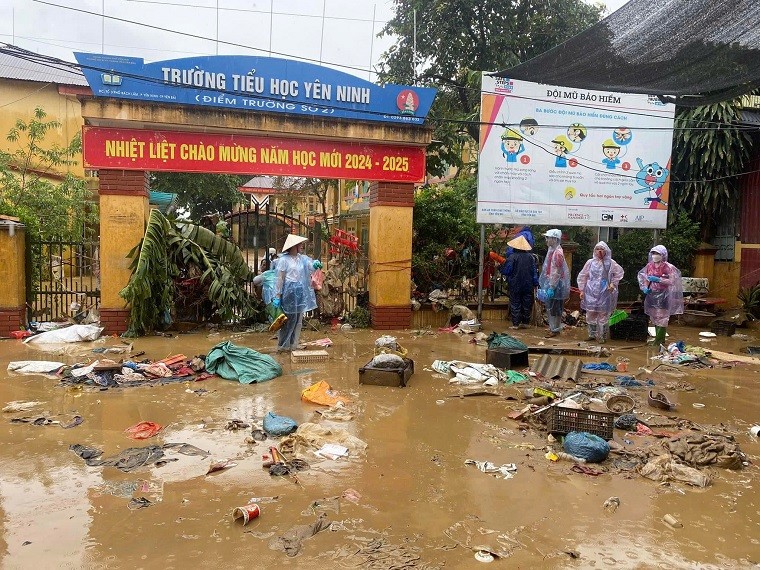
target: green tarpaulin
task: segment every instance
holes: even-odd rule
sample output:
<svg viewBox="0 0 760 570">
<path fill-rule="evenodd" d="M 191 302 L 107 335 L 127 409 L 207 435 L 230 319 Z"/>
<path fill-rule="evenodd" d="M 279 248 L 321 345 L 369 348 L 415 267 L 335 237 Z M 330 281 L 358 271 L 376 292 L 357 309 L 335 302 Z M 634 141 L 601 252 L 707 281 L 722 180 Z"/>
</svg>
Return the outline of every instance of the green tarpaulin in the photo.
<svg viewBox="0 0 760 570">
<path fill-rule="evenodd" d="M 275 359 L 268 355 L 262 354 L 246 347 L 237 346 L 227 341 L 218 344 L 211 349 L 206 358 L 206 370 L 211 373 L 216 374 L 226 379 L 237 380 L 243 384 L 258 383 L 273 379 L 282 374 L 282 369 Z"/>
</svg>

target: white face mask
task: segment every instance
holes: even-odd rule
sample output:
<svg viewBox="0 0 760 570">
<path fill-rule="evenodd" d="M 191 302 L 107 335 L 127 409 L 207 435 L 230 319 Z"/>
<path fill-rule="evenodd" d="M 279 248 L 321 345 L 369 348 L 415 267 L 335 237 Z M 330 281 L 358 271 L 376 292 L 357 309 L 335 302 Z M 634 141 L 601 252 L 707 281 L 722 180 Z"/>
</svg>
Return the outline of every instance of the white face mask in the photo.
<svg viewBox="0 0 760 570">
<path fill-rule="evenodd" d="M 656 263 L 658 263 L 662 261 L 662 256 L 659 254 L 652 254 L 652 261 Z"/>
</svg>

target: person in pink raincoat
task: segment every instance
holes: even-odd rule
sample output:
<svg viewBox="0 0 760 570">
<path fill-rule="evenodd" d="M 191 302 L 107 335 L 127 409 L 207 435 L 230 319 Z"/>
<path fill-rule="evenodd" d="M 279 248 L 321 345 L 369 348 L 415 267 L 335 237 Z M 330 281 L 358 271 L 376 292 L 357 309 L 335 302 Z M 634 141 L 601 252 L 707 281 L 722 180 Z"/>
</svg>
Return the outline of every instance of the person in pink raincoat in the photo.
<svg viewBox="0 0 760 570">
<path fill-rule="evenodd" d="M 642 292 L 645 296 L 644 309 L 655 327 L 656 332 L 654 344 L 659 345 L 664 343 L 668 324 L 671 315 L 683 314 L 684 309 L 683 290 L 681 272 L 673 265 L 668 262 L 668 251 L 663 245 L 657 245 L 649 251 L 649 263 L 638 272 L 638 281 Z"/>
<path fill-rule="evenodd" d="M 618 294 L 618 286 L 624 275 L 624 270 L 618 263 L 613 260 L 610 248 L 603 240 L 595 245 L 592 258 L 587 261 L 577 277 L 578 286 L 580 290 L 581 308 L 586 310 L 586 319 L 588 327 L 588 340 L 605 343 L 608 337 L 610 316 L 617 306 Z"/>
</svg>

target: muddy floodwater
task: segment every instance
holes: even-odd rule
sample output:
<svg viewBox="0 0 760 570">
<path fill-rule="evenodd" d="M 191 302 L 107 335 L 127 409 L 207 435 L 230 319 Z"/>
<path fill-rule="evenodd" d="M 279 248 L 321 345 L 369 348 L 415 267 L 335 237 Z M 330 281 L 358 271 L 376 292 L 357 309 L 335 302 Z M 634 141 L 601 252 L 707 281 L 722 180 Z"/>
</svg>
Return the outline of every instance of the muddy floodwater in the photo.
<svg viewBox="0 0 760 570">
<path fill-rule="evenodd" d="M 505 398 L 521 395 L 522 387 L 501 385 L 490 389 L 501 397 L 457 397 L 474 390 L 453 384 L 429 367 L 435 359 L 485 363 L 485 347 L 470 342 L 473 336 L 444 333 L 416 335 L 411 331 L 391 332 L 414 360 L 415 372 L 406 388 L 359 385 L 358 369 L 371 359 L 378 332 L 366 330 L 326 330 L 304 330 L 301 342 L 330 337 L 329 361 L 293 364 L 286 355 L 273 355 L 283 365 L 283 375 L 267 383 L 246 385 L 216 377 L 204 381 L 108 390 L 63 387 L 56 378 L 6 372 L 9 360 L 58 360 L 68 363 L 94 361 L 93 348 L 120 344 L 116 338 L 72 345 L 51 354 L 13 340 L 0 341 L 0 406 L 12 401 L 39 401 L 46 414 L 67 419 L 79 414 L 85 421 L 76 427 L 9 423 L 20 413 L 0 415 L 0 563 L 3 568 L 478 568 L 472 547 L 480 544 L 507 555 L 489 564 L 496 568 L 756 568 L 760 560 L 760 443 L 748 430 L 760 421 L 760 362 L 727 368 L 683 369 L 680 374 L 642 373 L 677 402 L 676 411 L 666 413 L 702 426 L 716 426 L 733 435 L 746 456 L 744 469 L 705 468 L 713 483 L 704 490 L 678 483 L 664 485 L 607 461 L 594 467 L 604 473 L 593 476 L 572 470 L 573 462 L 546 459 L 547 431 L 506 418 L 526 403 Z M 262 456 L 276 440 L 246 443 L 251 430 L 227 431 L 224 426 L 233 418 L 257 425 L 269 410 L 299 422 L 318 422 L 345 430 L 367 443 L 366 453 L 335 461 L 314 457 L 308 470 L 275 478 L 262 468 Z M 179 460 L 126 473 L 109 466 L 88 467 L 68 446 L 81 443 L 114 455 L 127 447 L 186 442 L 211 453 L 209 457 L 170 454 Z M 268 352 L 276 344 L 267 333 L 221 333 L 204 331 L 170 337 L 136 338 L 133 348 L 154 361 L 175 354 L 202 355 L 222 340 Z M 351 400 L 355 420 L 326 422 L 316 412 L 320 407 L 300 401 L 301 390 L 322 379 Z M 746 345 L 760 344 L 751 330 L 740 329 L 749 339 L 719 338 L 700 343 L 697 328 L 669 328 L 670 339 L 747 356 Z M 321 511 L 331 527 L 304 541 L 296 557 L 270 546 L 295 526 L 313 524 Z M 653 349 L 642 344 L 612 341 L 610 363 L 627 357 L 629 370 L 652 366 Z M 499 479 L 464 463 L 467 459 L 517 465 L 512 479 Z M 157 436 L 141 442 L 127 438 L 123 430 L 143 420 L 166 426 Z M 258 497 L 261 515 L 246 526 L 232 520 L 232 510 Z M 615 440 L 626 449 L 658 442 L 615 429 Z M 543 341 L 543 330 L 532 328 L 514 334 L 531 346 Z M 631 388 L 637 412 L 650 413 L 644 388 Z M 237 466 L 207 476 L 211 460 L 233 459 Z M 507 321 L 485 322 L 483 331 L 506 331 Z M 144 497 L 154 504 L 131 511 L 129 499 Z M 572 329 L 558 340 L 583 340 L 583 329 Z M 680 521 L 680 529 L 662 522 L 666 514 Z M 612 496 L 620 499 L 616 509 L 602 506 Z"/>
</svg>

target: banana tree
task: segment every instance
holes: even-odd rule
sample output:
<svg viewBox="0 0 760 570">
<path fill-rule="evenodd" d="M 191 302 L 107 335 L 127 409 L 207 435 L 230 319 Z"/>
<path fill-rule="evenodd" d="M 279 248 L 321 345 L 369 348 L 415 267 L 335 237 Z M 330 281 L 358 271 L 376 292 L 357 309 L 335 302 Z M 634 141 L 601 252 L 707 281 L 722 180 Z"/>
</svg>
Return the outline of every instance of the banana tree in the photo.
<svg viewBox="0 0 760 570">
<path fill-rule="evenodd" d="M 156 329 L 168 326 L 172 320 L 172 313 L 180 290 L 178 283 L 189 278 L 196 279 L 202 292 L 211 307 L 210 316 L 222 321 L 238 321 L 255 317 L 258 313 L 255 299 L 246 291 L 245 283 L 254 277 L 238 247 L 201 226 L 185 223 L 175 225 L 157 210 L 152 210 L 150 216 L 145 235 L 139 244 L 130 251 L 132 275 L 127 285 L 119 294 L 130 305 L 130 326 L 125 336 L 137 336 Z"/>
</svg>

